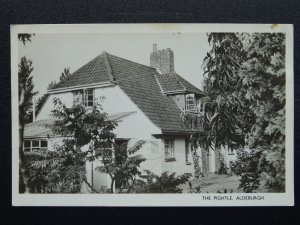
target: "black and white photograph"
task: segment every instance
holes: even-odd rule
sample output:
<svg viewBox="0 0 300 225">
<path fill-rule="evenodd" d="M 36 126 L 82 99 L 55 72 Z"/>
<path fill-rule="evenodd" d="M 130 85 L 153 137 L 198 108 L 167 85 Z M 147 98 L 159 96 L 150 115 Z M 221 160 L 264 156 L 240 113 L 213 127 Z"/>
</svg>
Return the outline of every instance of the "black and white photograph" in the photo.
<svg viewBox="0 0 300 225">
<path fill-rule="evenodd" d="M 290 206 L 294 204 L 293 157 L 293 26 L 279 24 L 249 25 L 217 24 L 104 24 L 85 25 L 11 25 L 12 145 L 12 162 L 13 172 L 12 183 L 13 205 L 38 205 L 143 206 L 219 206 L 228 205 L 233 206 L 278 205 Z"/>
</svg>

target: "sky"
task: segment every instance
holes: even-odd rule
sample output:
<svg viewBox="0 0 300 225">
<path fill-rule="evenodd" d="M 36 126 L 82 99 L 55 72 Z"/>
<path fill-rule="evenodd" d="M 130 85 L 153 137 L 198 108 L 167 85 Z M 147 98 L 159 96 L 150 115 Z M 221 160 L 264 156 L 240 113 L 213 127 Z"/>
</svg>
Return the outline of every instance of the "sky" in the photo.
<svg viewBox="0 0 300 225">
<path fill-rule="evenodd" d="M 201 66 L 204 58 L 210 47 L 207 41 L 207 35 L 204 33 L 143 33 L 112 34 L 106 33 L 100 34 L 37 34 L 33 36 L 31 41 L 24 46 L 20 41 L 18 46 L 19 52 L 19 60 L 23 55 L 28 59 L 32 60 L 34 69 L 32 73 L 35 90 L 39 92 L 39 96 L 45 93 L 48 85 L 51 81 L 58 81 L 62 71 L 69 66 L 71 73 L 75 71 L 82 66 L 103 52 L 106 51 L 111 54 L 142 64 L 149 66 L 150 62 L 150 53 L 152 52 L 153 44 L 156 43 L 158 50 L 168 48 L 172 49 L 174 53 L 174 57 L 175 71 L 180 75 L 197 87 L 202 88 L 202 84 L 203 70 Z"/>
</svg>

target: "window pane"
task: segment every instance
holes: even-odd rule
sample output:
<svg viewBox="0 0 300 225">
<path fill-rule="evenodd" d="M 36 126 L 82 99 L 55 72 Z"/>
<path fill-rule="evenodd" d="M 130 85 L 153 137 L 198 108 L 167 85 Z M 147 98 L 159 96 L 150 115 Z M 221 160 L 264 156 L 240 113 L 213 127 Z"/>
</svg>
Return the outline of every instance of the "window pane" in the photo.
<svg viewBox="0 0 300 225">
<path fill-rule="evenodd" d="M 24 148 L 24 152 L 30 152 L 31 150 L 31 148 Z"/>
<path fill-rule="evenodd" d="M 41 147 L 47 147 L 47 141 L 41 141 Z"/>
<path fill-rule="evenodd" d="M 174 158 L 174 140 L 170 139 L 166 139 L 164 140 L 165 146 L 165 158 L 168 159 Z"/>
<path fill-rule="evenodd" d="M 39 148 L 32 148 L 32 151 L 39 151 L 41 149 Z"/>
<path fill-rule="evenodd" d="M 29 149 L 31 145 L 29 144 L 31 144 L 30 141 L 24 141 L 24 147 L 29 147 Z"/>
<path fill-rule="evenodd" d="M 39 141 L 32 141 L 32 147 L 39 147 Z"/>
<path fill-rule="evenodd" d="M 85 92 L 85 103 L 84 101 L 85 106 L 93 106 L 94 104 L 94 90 L 92 89 L 86 89 Z"/>
<path fill-rule="evenodd" d="M 78 91 L 74 91 L 73 94 L 73 102 L 82 103 L 83 94 L 83 90 L 76 90 Z"/>
<path fill-rule="evenodd" d="M 186 110 L 194 110 L 195 108 L 195 99 L 194 94 L 188 94 L 185 96 L 186 102 Z"/>
</svg>

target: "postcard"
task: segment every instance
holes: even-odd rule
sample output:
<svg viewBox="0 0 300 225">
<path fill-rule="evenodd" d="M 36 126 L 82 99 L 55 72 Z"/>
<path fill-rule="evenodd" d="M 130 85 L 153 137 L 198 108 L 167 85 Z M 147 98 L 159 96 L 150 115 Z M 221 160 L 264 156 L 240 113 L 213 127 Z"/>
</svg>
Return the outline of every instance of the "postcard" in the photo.
<svg viewBox="0 0 300 225">
<path fill-rule="evenodd" d="M 11 25 L 12 152 L 12 206 L 294 206 L 294 166 L 293 162 L 294 142 L 294 118 L 293 25 L 281 24 L 71 24 L 43 25 Z"/>
</svg>

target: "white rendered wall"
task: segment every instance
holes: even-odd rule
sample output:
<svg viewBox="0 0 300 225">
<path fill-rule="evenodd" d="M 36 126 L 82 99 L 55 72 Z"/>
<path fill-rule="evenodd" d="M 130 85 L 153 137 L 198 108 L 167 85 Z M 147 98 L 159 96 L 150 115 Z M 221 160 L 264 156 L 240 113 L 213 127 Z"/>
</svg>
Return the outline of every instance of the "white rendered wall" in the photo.
<svg viewBox="0 0 300 225">
<path fill-rule="evenodd" d="M 62 102 L 62 103 L 66 104 L 67 107 L 72 107 L 73 103 L 73 94 L 70 92 L 65 92 L 63 93 L 53 94 L 49 95 L 39 114 L 37 115 L 36 120 L 40 120 L 47 119 L 51 118 L 51 112 L 54 108 L 54 106 L 53 102 L 54 98 L 59 98 Z"/>
<path fill-rule="evenodd" d="M 229 146 L 224 146 L 226 147 L 222 147 L 221 150 L 221 154 L 223 155 L 224 161 L 227 167 L 229 168 L 231 160 L 232 162 L 235 161 L 237 159 L 237 155 L 235 150 L 234 150 L 231 152 L 228 147 Z"/>
<path fill-rule="evenodd" d="M 151 134 L 160 134 L 161 130 L 149 120 L 146 116 L 130 99 L 117 85 L 113 87 L 97 88 L 95 90 L 95 100 L 100 99 L 100 97 L 104 97 L 104 100 L 100 101 L 104 111 L 105 112 L 112 115 L 114 114 L 128 112 L 135 112 L 135 113 L 123 119 L 123 121 L 119 122 L 119 126 L 116 128 L 115 132 L 118 138 L 130 138 L 151 139 Z M 70 92 L 63 92 L 65 93 L 54 94 L 50 95 L 44 105 L 41 111 L 37 116 L 36 120 L 48 119 L 51 118 L 51 112 L 54 108 L 53 99 L 58 97 L 67 107 L 71 107 L 73 103 L 73 94 Z"/>
<path fill-rule="evenodd" d="M 124 112 L 135 112 L 135 113 L 123 119 L 119 124 L 115 131 L 118 138 L 128 138 L 151 139 L 153 134 L 160 134 L 161 130 L 149 120 L 149 119 L 131 100 L 118 86 L 107 88 L 101 88 L 95 89 L 95 97 L 98 98 L 104 95 L 105 99 L 101 103 L 103 110 L 107 113 L 111 115 Z"/>
<path fill-rule="evenodd" d="M 96 161 L 86 161 L 86 178 L 90 185 L 97 191 L 105 189 L 110 189 L 111 181 L 111 179 L 109 175 L 104 173 L 100 173 L 95 169 L 103 164 L 98 160 L 94 160 Z M 85 184 L 83 183 L 81 191 L 83 193 L 91 193 L 91 189 Z"/>
<path fill-rule="evenodd" d="M 216 151 L 214 151 L 214 150 L 210 148 L 209 150 L 208 163 L 209 164 L 208 168 L 208 172 L 214 173 L 215 171 L 216 173 L 216 165 L 215 167 L 216 163 L 215 165 L 216 156 L 215 158 Z"/>
<path fill-rule="evenodd" d="M 189 162 L 191 162 L 191 165 L 186 165 L 185 146 L 185 139 L 183 138 L 177 138 L 175 139 L 174 140 L 174 149 L 175 161 L 171 162 L 165 162 L 165 160 L 163 156 L 162 165 L 162 172 L 170 171 L 169 172 L 169 174 L 175 172 L 177 176 L 178 175 L 185 173 L 191 173 L 193 176 L 194 166 L 193 168 L 193 163 L 191 153 L 189 155 Z M 162 149 L 162 153 L 164 154 L 164 149 Z"/>
<path fill-rule="evenodd" d="M 151 139 L 141 139 L 147 142 L 141 147 L 141 149 L 134 154 L 128 156 L 141 155 L 147 160 L 143 162 L 142 162 L 140 166 L 140 170 L 143 174 L 144 170 L 149 170 L 154 173 L 160 175 L 162 172 L 162 160 L 164 160 L 164 155 L 162 154 L 161 147 L 161 141 L 162 140 L 153 138 Z M 128 143 L 128 148 L 132 147 L 139 139 L 133 138 L 135 139 L 130 139 Z"/>
</svg>

